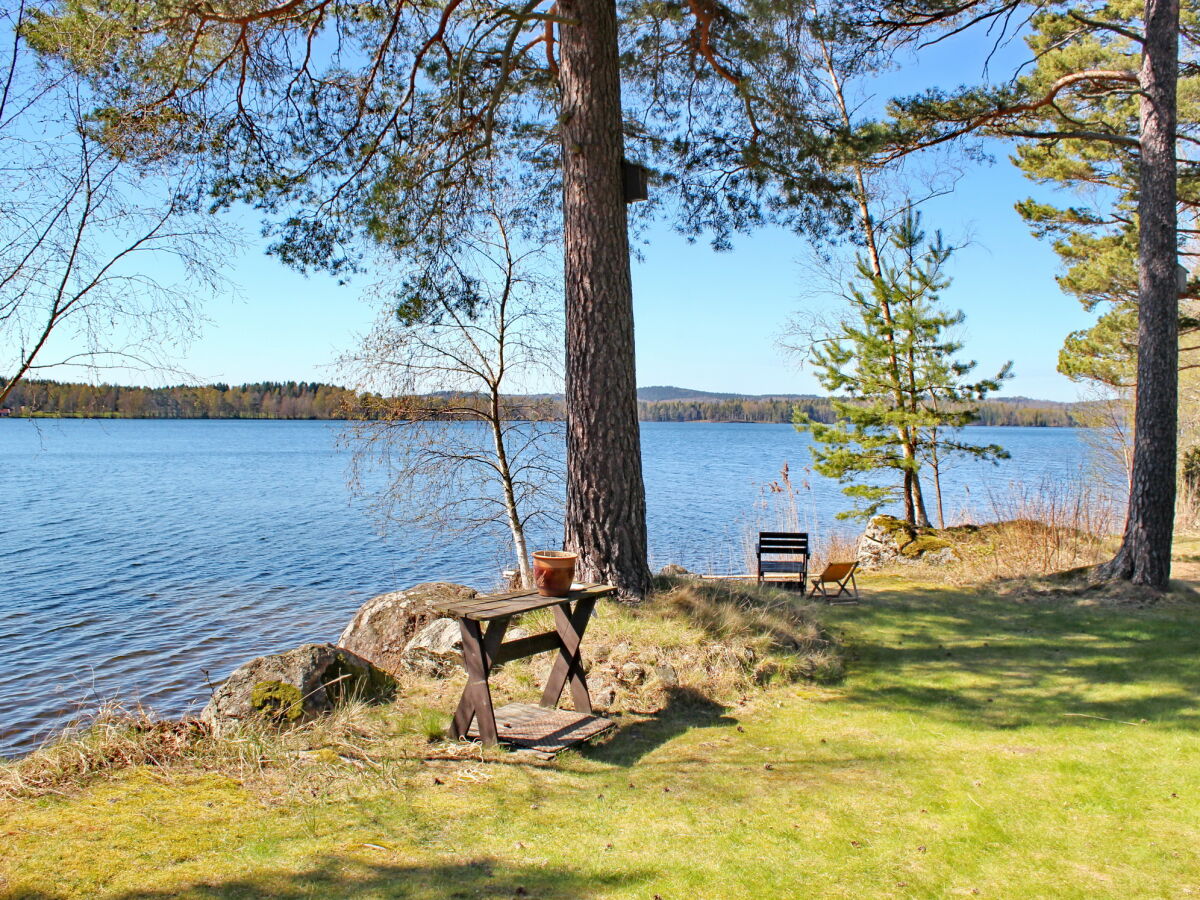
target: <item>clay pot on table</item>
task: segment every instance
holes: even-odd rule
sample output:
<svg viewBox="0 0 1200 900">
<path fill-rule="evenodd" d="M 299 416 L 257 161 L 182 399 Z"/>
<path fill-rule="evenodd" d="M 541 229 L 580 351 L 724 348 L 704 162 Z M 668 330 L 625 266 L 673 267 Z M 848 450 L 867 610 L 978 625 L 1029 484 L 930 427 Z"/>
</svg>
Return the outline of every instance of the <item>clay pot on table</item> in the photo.
<svg viewBox="0 0 1200 900">
<path fill-rule="evenodd" d="M 565 551 L 534 551 L 533 556 L 535 582 L 539 595 L 550 597 L 565 597 L 570 591 L 574 578 L 577 554 Z"/>
</svg>

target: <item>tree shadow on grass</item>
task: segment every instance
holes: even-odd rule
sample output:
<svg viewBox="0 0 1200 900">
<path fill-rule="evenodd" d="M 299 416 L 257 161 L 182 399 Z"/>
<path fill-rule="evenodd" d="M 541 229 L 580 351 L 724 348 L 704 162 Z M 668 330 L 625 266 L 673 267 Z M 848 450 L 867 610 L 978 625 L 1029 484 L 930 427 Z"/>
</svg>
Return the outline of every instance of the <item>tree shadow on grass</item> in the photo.
<svg viewBox="0 0 1200 900">
<path fill-rule="evenodd" d="M 1200 630 L 1194 627 L 1195 611 L 1189 604 L 1147 609 L 1020 602 L 981 591 L 906 587 L 872 592 L 863 605 L 837 617 L 848 627 L 847 646 L 850 674 L 847 699 L 918 713 L 977 727 L 1001 729 L 1038 725 L 1076 724 L 1088 717 L 1140 724 L 1144 721 L 1193 731 L 1200 728 Z"/>
<path fill-rule="evenodd" d="M 646 718 L 618 728 L 613 736 L 604 742 L 592 745 L 586 751 L 589 758 L 614 765 L 628 767 L 635 765 L 648 754 L 682 734 L 694 729 L 737 724 L 737 720 L 727 715 L 727 708 L 694 689 L 683 687 L 668 688 L 667 702 L 660 711 Z"/>
<path fill-rule="evenodd" d="M 486 857 L 450 864 L 416 865 L 374 863 L 328 855 L 302 871 L 288 872 L 269 871 L 227 880 L 214 879 L 190 885 L 97 895 L 116 900 L 155 900 L 166 897 L 199 900 L 237 900 L 268 897 L 283 900 L 363 900 L 379 898 L 402 900 L 452 900 L 458 898 L 493 900 L 520 898 L 550 900 L 592 897 L 645 883 L 649 875 L 643 872 L 585 874 L 561 868 L 528 865 L 521 866 Z M 57 900 L 57 895 L 19 892 L 8 896 L 16 900 Z"/>
</svg>

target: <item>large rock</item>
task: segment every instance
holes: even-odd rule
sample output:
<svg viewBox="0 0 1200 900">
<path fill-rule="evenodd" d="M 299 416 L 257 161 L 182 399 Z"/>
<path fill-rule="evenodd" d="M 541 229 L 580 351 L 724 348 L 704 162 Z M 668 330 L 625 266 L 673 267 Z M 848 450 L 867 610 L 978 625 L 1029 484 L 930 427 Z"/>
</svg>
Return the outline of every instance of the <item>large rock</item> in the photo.
<svg viewBox="0 0 1200 900">
<path fill-rule="evenodd" d="M 417 633 L 443 615 L 433 608 L 433 603 L 451 600 L 467 600 L 476 596 L 478 592 L 469 587 L 451 583 L 434 582 L 421 584 L 406 590 L 379 595 L 364 602 L 338 640 L 338 645 L 370 661 L 387 672 L 398 674 L 405 668 L 404 649 Z"/>
<path fill-rule="evenodd" d="M 338 704 L 351 700 L 382 701 L 395 695 L 396 679 L 356 654 L 330 644 L 306 644 L 288 652 L 255 658 L 237 668 L 215 692 L 201 714 L 201 719 L 219 728 L 232 722 L 256 718 L 284 725 L 299 724 L 331 710 Z"/>
<path fill-rule="evenodd" d="M 461 629 L 457 620 L 449 618 L 439 618 L 428 624 L 414 636 L 404 649 L 402 656 L 405 667 L 427 675 L 441 677 L 462 666 L 461 648 L 462 644 Z M 528 632 L 520 627 L 509 627 L 503 635 L 506 642 L 528 636 Z"/>
<path fill-rule="evenodd" d="M 446 674 L 461 662 L 461 629 L 457 620 L 449 618 L 439 618 L 428 624 L 411 639 L 404 649 L 403 655 L 406 666 L 428 675 L 440 676 Z"/>
<path fill-rule="evenodd" d="M 856 548 L 856 556 L 861 569 L 880 569 L 899 564 L 908 565 L 917 563 L 944 564 L 952 561 L 956 558 L 951 541 L 935 529 L 914 527 L 901 520 L 891 516 L 878 516 L 870 520 L 864 533 L 859 537 Z"/>
</svg>

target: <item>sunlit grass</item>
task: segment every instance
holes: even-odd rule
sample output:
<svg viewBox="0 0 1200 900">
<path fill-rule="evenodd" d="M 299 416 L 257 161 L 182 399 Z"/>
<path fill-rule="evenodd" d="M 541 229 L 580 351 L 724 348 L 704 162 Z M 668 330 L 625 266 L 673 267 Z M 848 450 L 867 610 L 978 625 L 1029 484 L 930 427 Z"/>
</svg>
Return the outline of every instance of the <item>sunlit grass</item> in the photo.
<svg viewBox="0 0 1200 900">
<path fill-rule="evenodd" d="M 334 757 L 298 769 L 310 790 L 266 793 L 220 774 L 142 766 L 123 770 L 78 792 L 0 805 L 0 883 L 13 897 L 554 897 L 673 898 L 804 897 L 1151 897 L 1200 895 L 1200 630 L 1194 626 L 1200 607 L 1183 601 L 1152 608 L 1020 602 L 974 590 L 876 577 L 863 604 L 819 612 L 846 643 L 848 677 L 832 687 L 789 682 L 714 703 L 690 688 L 668 692 L 665 711 L 654 717 L 627 716 L 612 740 L 545 765 L 521 763 L 511 755 L 437 751 L 421 733 L 435 716 L 419 709 L 363 760 Z M 666 648 L 691 625 L 655 615 L 640 633 L 634 617 L 602 617 L 594 636 L 608 643 L 640 640 Z M 701 609 L 711 631 L 742 627 Z"/>
</svg>

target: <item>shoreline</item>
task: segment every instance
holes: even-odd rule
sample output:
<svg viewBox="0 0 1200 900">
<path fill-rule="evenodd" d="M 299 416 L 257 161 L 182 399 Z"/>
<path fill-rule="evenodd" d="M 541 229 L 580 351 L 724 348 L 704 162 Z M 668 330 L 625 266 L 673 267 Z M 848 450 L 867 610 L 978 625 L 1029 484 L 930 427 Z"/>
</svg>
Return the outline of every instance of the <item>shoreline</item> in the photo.
<svg viewBox="0 0 1200 900">
<path fill-rule="evenodd" d="M 0 417 L 0 422 L 4 419 L 19 420 L 57 420 L 167 422 L 196 421 L 227 422 L 320 422 L 341 423 L 359 422 L 371 420 L 339 418 L 294 418 L 239 416 L 234 417 L 194 416 L 139 416 L 60 414 L 9 415 Z M 689 420 L 639 419 L 639 424 L 710 425 L 734 424 L 745 425 L 793 425 L 789 422 L 776 422 L 734 419 L 693 419 Z M 1038 424 L 985 424 L 972 422 L 962 427 L 969 428 L 986 428 L 1060 430 L 1086 430 L 1088 426 L 1044 423 Z M 563 423 L 562 419 L 535 420 L 537 421 Z M 447 419 L 446 422 L 463 421 Z M 535 421 L 531 420 L 506 420 L 511 421 Z"/>
</svg>

